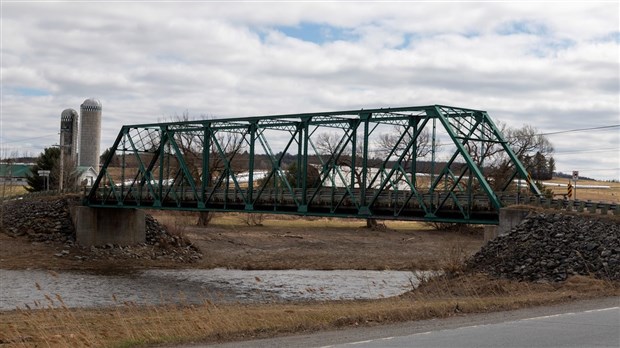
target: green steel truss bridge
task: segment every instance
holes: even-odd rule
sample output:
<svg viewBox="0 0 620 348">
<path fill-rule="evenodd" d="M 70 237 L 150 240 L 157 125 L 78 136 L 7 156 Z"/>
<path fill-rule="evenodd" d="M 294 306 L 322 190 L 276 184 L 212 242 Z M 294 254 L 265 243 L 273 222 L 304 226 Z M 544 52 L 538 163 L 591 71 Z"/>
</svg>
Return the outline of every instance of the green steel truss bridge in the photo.
<svg viewBox="0 0 620 348">
<path fill-rule="evenodd" d="M 86 205 L 99 208 L 146 208 L 179 210 L 286 214 L 340 217 L 498 224 L 500 207 L 541 195 L 523 166 L 486 111 L 438 105 L 393 108 L 187 121 L 123 126 L 85 201 Z M 509 158 L 509 170 L 502 183 L 485 177 L 482 153 L 490 148 L 497 149 Z M 518 191 L 516 181 L 522 185 Z"/>
</svg>

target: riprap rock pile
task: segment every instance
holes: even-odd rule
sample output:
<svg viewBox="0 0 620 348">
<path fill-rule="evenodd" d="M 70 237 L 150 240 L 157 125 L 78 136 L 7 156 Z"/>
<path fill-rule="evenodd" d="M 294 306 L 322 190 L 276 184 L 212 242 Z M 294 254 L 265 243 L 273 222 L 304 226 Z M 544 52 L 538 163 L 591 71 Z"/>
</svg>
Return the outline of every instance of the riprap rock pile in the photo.
<svg viewBox="0 0 620 348">
<path fill-rule="evenodd" d="M 3 209 L 3 229 L 5 233 L 16 237 L 23 236 L 34 242 L 57 243 L 62 243 L 65 250 L 55 255 L 61 257 L 69 257 L 69 249 L 75 247 L 75 232 L 70 213 L 71 206 L 79 204 L 80 200 L 78 196 L 65 196 L 63 197 L 43 197 L 35 199 L 14 200 L 5 202 Z M 185 238 L 171 233 L 151 216 L 146 214 L 146 243 L 130 246 L 120 246 L 111 244 L 95 247 L 83 248 L 81 259 L 144 259 L 171 260 L 177 262 L 194 262 L 202 258 L 201 251 Z"/>
<path fill-rule="evenodd" d="M 508 234 L 492 240 L 467 262 L 467 268 L 486 272 L 495 276 L 512 279 L 532 281 L 544 280 L 553 281 L 561 281 L 572 275 L 591 275 L 601 279 L 620 280 L 620 223 L 612 217 L 608 218 L 596 216 L 563 214 L 559 213 L 532 213 Z"/>
</svg>

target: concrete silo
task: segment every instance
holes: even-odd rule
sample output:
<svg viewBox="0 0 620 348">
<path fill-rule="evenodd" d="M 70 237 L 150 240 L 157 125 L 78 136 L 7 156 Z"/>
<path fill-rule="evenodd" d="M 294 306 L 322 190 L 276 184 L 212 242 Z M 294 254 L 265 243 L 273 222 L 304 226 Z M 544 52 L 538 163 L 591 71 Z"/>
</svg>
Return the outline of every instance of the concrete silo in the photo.
<svg viewBox="0 0 620 348">
<path fill-rule="evenodd" d="M 79 148 L 79 166 L 92 167 L 97 173 L 99 170 L 100 141 L 101 137 L 101 124 L 102 106 L 100 100 L 93 98 L 85 100 L 81 105 L 81 122 Z"/>
<path fill-rule="evenodd" d="M 70 161 L 73 165 L 77 164 L 77 157 L 78 135 L 79 130 L 78 125 L 78 113 L 73 109 L 64 109 L 61 114 L 61 125 L 60 140 L 61 150 L 63 153 L 63 157 L 66 161 Z"/>
</svg>

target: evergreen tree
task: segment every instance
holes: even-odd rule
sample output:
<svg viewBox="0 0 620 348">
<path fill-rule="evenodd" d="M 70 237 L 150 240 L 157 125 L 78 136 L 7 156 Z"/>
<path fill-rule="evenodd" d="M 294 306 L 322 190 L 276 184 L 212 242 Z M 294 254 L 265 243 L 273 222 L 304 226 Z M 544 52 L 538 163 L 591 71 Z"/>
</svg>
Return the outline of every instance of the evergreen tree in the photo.
<svg viewBox="0 0 620 348">
<path fill-rule="evenodd" d="M 551 156 L 548 160 L 547 164 L 548 168 L 548 177 L 550 180 L 553 176 L 554 171 L 555 172 L 556 167 L 554 158 Z"/>
<path fill-rule="evenodd" d="M 39 176 L 38 171 L 41 170 L 48 170 L 51 172 L 49 176 L 49 190 L 57 189 L 58 187 L 60 153 L 60 149 L 56 147 L 51 147 L 49 148 L 45 148 L 43 152 L 37 157 L 36 164 L 31 168 L 32 176 L 27 177 L 28 187 L 25 188 L 30 192 L 45 191 L 45 177 Z"/>
<path fill-rule="evenodd" d="M 296 162 L 292 162 L 288 167 L 286 171 L 286 178 L 290 185 L 294 188 L 298 185 L 297 184 L 298 168 Z"/>
<path fill-rule="evenodd" d="M 119 166 L 120 166 L 120 161 L 118 157 L 114 154 L 111 151 L 112 148 L 107 148 L 100 156 L 100 163 L 103 165 L 111 154 L 113 156 L 111 160 L 109 165 L 114 167 Z"/>
</svg>

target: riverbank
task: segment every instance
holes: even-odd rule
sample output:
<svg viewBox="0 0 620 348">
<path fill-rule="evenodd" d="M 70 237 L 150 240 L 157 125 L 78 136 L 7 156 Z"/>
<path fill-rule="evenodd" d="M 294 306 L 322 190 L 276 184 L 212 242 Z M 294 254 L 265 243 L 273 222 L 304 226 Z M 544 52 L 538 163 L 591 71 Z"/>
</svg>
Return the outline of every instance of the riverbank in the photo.
<svg viewBox="0 0 620 348">
<path fill-rule="evenodd" d="M 467 314 L 506 310 L 607 296 L 620 296 L 620 287 L 615 283 L 575 275 L 562 283 L 530 283 L 493 279 L 481 274 L 470 274 L 465 276 L 435 278 L 427 281 L 414 291 L 400 297 L 370 301 L 337 301 L 288 304 L 274 303 L 263 305 L 242 305 L 238 304 L 218 305 L 208 300 L 198 305 L 140 306 L 128 304 L 102 309 L 70 309 L 63 305 L 62 298 L 50 296 L 50 300 L 59 303 L 56 307 L 38 310 L 18 310 L 0 313 L 0 345 L 8 347 L 39 346 L 62 347 L 127 347 L 198 342 L 207 343 L 241 340 L 348 327 L 371 326 L 396 322 L 467 315 Z"/>
</svg>

